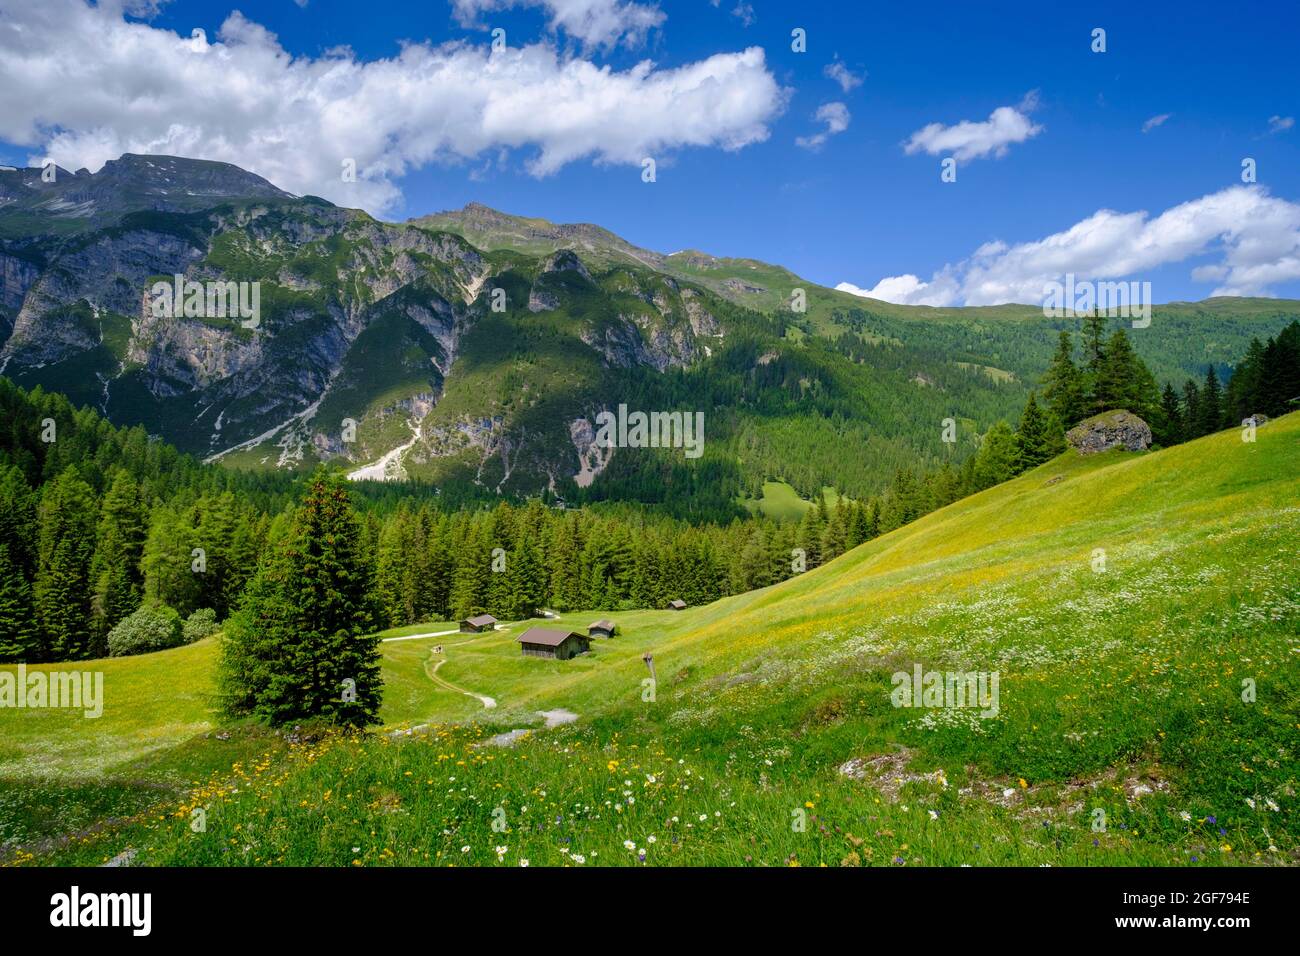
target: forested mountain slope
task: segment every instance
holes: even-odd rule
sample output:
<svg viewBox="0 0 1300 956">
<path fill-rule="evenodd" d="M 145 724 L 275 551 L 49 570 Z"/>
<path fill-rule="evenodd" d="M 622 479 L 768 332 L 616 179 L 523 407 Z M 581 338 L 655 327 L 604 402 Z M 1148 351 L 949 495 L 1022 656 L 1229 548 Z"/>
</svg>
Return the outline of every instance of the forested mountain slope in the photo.
<svg viewBox="0 0 1300 956">
<path fill-rule="evenodd" d="M 359 478 L 418 478 L 471 497 L 555 494 L 572 501 L 638 500 L 702 518 L 739 514 L 737 499 L 759 494 L 764 478 L 786 478 L 807 498 L 829 485 L 856 499 L 880 491 L 900 469 L 931 470 L 945 460 L 960 465 L 997 418 L 1013 419 L 1047 367 L 1059 330 L 1078 327 L 1077 318 L 1049 319 L 1032 306 L 938 309 L 896 306 L 825 289 L 768 263 L 688 252 L 667 256 L 639 248 L 596 226 L 561 226 L 475 207 L 394 225 L 311 197 L 294 197 L 235 167 L 180 158 L 127 156 L 96 174 L 59 172 L 50 184 L 36 170 L 0 171 L 0 369 L 18 384 L 56 390 L 124 425 L 138 425 L 189 452 L 236 467 L 297 470 L 323 460 L 343 465 Z M 1160 381 L 1178 382 L 1240 358 L 1252 338 L 1266 339 L 1300 314 L 1294 301 L 1232 299 L 1158 307 L 1149 328 L 1131 330 L 1134 347 Z M 680 449 L 592 449 L 596 416 L 624 404 L 633 410 L 699 412 L 705 416 L 703 456 L 688 462 Z M 190 282 L 256 284 L 261 298 L 256 324 L 214 316 L 156 315 L 149 291 L 179 274 Z M 958 442 L 940 441 L 944 419 L 958 423 Z M 806 311 L 792 308 L 796 288 L 806 293 Z"/>
</svg>

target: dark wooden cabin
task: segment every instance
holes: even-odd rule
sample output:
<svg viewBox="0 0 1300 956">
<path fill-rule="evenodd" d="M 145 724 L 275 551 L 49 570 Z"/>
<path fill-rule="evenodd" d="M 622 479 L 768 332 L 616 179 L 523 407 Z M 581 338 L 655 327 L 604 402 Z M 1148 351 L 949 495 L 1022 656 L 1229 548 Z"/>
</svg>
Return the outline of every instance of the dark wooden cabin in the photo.
<svg viewBox="0 0 1300 956">
<path fill-rule="evenodd" d="M 494 630 L 497 620 L 491 615 L 483 614 L 460 621 L 460 631 L 463 633 L 479 633 Z"/>
<path fill-rule="evenodd" d="M 588 637 L 576 631 L 571 631 L 533 627 L 524 632 L 518 639 L 523 655 L 565 660 L 590 651 L 590 641 Z"/>
</svg>

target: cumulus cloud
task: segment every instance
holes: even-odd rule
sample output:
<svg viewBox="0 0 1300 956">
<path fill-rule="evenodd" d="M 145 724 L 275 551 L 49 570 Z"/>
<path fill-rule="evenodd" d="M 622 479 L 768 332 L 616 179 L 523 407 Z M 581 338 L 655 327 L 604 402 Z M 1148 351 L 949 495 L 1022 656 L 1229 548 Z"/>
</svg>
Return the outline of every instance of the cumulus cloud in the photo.
<svg viewBox="0 0 1300 956">
<path fill-rule="evenodd" d="M 863 78 L 853 73 L 841 61 L 837 59 L 823 69 L 824 75 L 838 83 L 846 94 L 863 83 Z"/>
<path fill-rule="evenodd" d="M 836 135 L 847 129 L 850 123 L 851 115 L 846 106 L 840 102 L 829 102 L 820 106 L 814 115 L 814 119 L 825 124 L 824 130 L 812 136 L 795 138 L 797 145 L 809 149 L 815 150 L 820 148 L 830 136 Z"/>
<path fill-rule="evenodd" d="M 1217 256 L 1218 262 L 1198 265 L 1190 274 L 1195 282 L 1217 283 L 1209 295 L 1269 295 L 1277 284 L 1300 280 L 1300 204 L 1272 196 L 1261 186 L 1234 186 L 1173 207 L 1154 217 L 1144 211 L 1124 213 L 1103 209 L 1065 230 L 1036 241 L 1014 244 L 991 241 L 960 262 L 947 265 L 926 282 L 911 274 L 887 277 L 868 290 L 844 282 L 836 287 L 855 294 L 906 304 L 951 305 L 986 305 L 1010 302 L 1041 304 L 1045 285 L 1072 273 L 1080 280 L 1113 280 L 1128 277 L 1138 278 L 1162 266 L 1205 255 Z"/>
<path fill-rule="evenodd" d="M 124 152 L 173 154 L 236 163 L 295 193 L 311 193 L 383 214 L 401 206 L 396 179 L 412 169 L 435 163 L 464 163 L 506 149 L 524 149 L 530 173 L 545 176 L 576 160 L 632 164 L 685 147 L 737 149 L 768 138 L 768 123 L 784 109 L 787 95 L 768 70 L 762 48 L 719 54 L 667 70 L 646 60 L 623 72 L 565 56 L 543 43 L 492 52 L 487 44 L 406 44 L 395 58 L 362 62 L 346 48 L 311 58 L 289 55 L 268 30 L 234 12 L 211 42 L 202 42 L 129 20 L 108 6 L 91 7 L 78 0 L 45 0 L 40 4 L 0 1 L 0 140 L 34 149 L 33 163 L 49 158 L 67 168 L 97 168 Z M 358 182 L 342 183 L 342 163 L 355 159 Z"/>
<path fill-rule="evenodd" d="M 518 7 L 535 7 L 545 9 L 548 15 L 548 25 L 552 31 L 562 31 L 592 47 L 611 47 L 621 42 L 629 46 L 641 45 L 649 31 L 662 25 L 667 16 L 656 5 L 614 0 L 451 0 L 454 16 L 462 25 L 480 27 L 482 14 Z"/>
<path fill-rule="evenodd" d="M 1143 123 L 1141 130 L 1144 134 L 1164 124 L 1167 120 L 1171 118 L 1172 114 L 1166 113 L 1162 113 L 1151 117 Z"/>
<path fill-rule="evenodd" d="M 937 274 L 930 282 L 922 281 L 917 275 L 906 274 L 882 278 L 872 289 L 864 289 L 847 282 L 841 282 L 834 288 L 855 295 L 900 304 L 943 306 L 954 304 L 954 283 L 950 276 Z"/>
<path fill-rule="evenodd" d="M 1291 129 L 1295 123 L 1294 117 L 1284 117 L 1275 115 L 1269 118 L 1269 133 L 1276 133 Z"/>
<path fill-rule="evenodd" d="M 1038 100 L 1036 92 L 1030 92 L 1017 107 L 1003 106 L 993 111 L 986 121 L 965 121 L 949 126 L 938 123 L 931 123 L 913 133 L 903 147 L 908 155 L 923 152 L 931 155 L 948 154 L 961 161 L 992 155 L 999 158 L 1007 154 L 1010 145 L 1023 142 L 1041 133 L 1044 127 L 1033 123 L 1028 114 L 1037 108 Z"/>
</svg>

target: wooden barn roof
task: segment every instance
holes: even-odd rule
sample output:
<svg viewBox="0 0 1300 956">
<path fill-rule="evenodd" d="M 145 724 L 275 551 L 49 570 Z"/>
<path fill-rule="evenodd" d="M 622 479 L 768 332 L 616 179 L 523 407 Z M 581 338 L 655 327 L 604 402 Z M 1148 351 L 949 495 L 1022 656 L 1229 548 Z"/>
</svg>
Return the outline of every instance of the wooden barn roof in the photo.
<svg viewBox="0 0 1300 956">
<path fill-rule="evenodd" d="M 585 639 L 586 636 L 574 631 L 570 631 L 534 627 L 529 629 L 517 638 L 517 642 L 552 647 L 557 647 L 570 637 L 573 636 Z"/>
</svg>

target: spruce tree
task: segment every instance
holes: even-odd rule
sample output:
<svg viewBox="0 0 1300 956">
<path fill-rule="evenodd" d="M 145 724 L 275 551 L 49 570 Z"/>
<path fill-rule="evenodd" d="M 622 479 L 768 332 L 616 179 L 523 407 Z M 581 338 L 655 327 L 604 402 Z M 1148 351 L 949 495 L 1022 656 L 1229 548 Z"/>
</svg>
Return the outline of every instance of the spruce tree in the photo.
<svg viewBox="0 0 1300 956">
<path fill-rule="evenodd" d="M 8 545 L 0 541 L 0 663 L 36 663 L 43 658 L 39 634 L 33 620 L 31 596 L 31 589 L 19 566 L 11 560 Z"/>
<path fill-rule="evenodd" d="M 1060 331 L 1058 346 L 1043 380 L 1043 397 L 1064 427 L 1071 427 L 1086 416 L 1083 376 L 1073 360 L 1073 348 L 1072 337 L 1068 331 Z"/>
<path fill-rule="evenodd" d="M 840 498 L 824 528 L 820 543 L 820 557 L 823 564 L 844 553 L 847 549 L 848 532 L 846 511 L 843 498 Z"/>
<path fill-rule="evenodd" d="M 866 525 L 866 540 L 871 540 L 878 536 L 881 532 L 881 507 L 879 498 L 872 498 L 870 513 Z"/>
<path fill-rule="evenodd" d="M 1187 379 L 1183 386 L 1181 419 L 1183 424 L 1183 441 L 1189 441 L 1198 437 L 1202 434 L 1199 430 L 1201 422 L 1199 388 L 1192 379 Z"/>
<path fill-rule="evenodd" d="M 53 661 L 87 659 L 94 653 L 95 645 L 91 629 L 91 597 L 90 564 L 94 546 L 96 504 L 91 487 L 83 480 L 75 466 L 69 466 L 43 488 L 39 509 L 38 548 L 38 568 L 33 587 L 33 600 L 44 646 Z"/>
<path fill-rule="evenodd" d="M 1084 366 L 1082 374 L 1084 397 L 1084 418 L 1105 410 L 1104 397 L 1101 393 L 1101 382 L 1106 356 L 1106 346 L 1105 335 L 1107 320 L 1098 307 L 1091 315 L 1085 318 L 1082 332 L 1084 356 Z"/>
<path fill-rule="evenodd" d="M 1153 427 L 1155 441 L 1162 446 L 1171 446 L 1182 441 L 1184 428 L 1178 394 L 1170 383 L 1166 383 L 1161 398 L 1161 412 L 1157 422 Z"/>
<path fill-rule="evenodd" d="M 1300 409 L 1300 321 L 1293 321 L 1276 336 L 1278 368 L 1272 377 L 1272 386 L 1278 394 L 1278 401 L 1275 414 L 1280 415 Z"/>
<path fill-rule="evenodd" d="M 461 619 L 481 611 L 488 597 L 488 586 L 492 561 L 491 549 L 477 520 L 463 526 L 460 540 L 453 543 L 456 560 L 452 576 L 450 596 L 451 611 L 454 618 Z"/>
<path fill-rule="evenodd" d="M 259 568 L 241 608 L 230 620 L 222 646 L 221 683 L 226 710 L 234 714 L 250 714 L 273 725 L 314 718 L 359 727 L 377 722 L 382 693 L 378 636 L 374 635 L 377 619 L 368 589 L 369 571 L 364 564 L 360 530 L 343 477 L 321 471 L 313 476 L 294 515 L 292 528 L 280 548 Z"/>
<path fill-rule="evenodd" d="M 411 518 L 408 510 L 402 506 L 382 526 L 375 552 L 375 571 L 374 590 L 381 619 L 388 627 L 398 627 L 416 623 L 414 596 L 410 593 L 408 569 L 413 558 L 406 545 Z"/>
<path fill-rule="evenodd" d="M 503 609 L 508 619 L 519 620 L 536 616 L 546 603 L 546 578 L 542 555 L 531 539 L 531 535 L 523 534 L 510 557 L 507 575 L 508 591 L 507 605 Z"/>
<path fill-rule="evenodd" d="M 1058 454 L 1055 432 L 1059 431 L 1059 425 L 1050 418 L 1050 412 L 1044 413 L 1038 405 L 1035 394 L 1031 391 L 1022 414 L 1016 433 L 1016 470 L 1021 471 L 1035 467 Z"/>
<path fill-rule="evenodd" d="M 1198 412 L 1198 434 L 1207 435 L 1218 431 L 1223 424 L 1222 390 L 1214 366 L 1210 365 L 1207 371 L 1204 386 L 1201 390 Z"/>
<path fill-rule="evenodd" d="M 1139 360 L 1134 352 L 1124 329 L 1120 328 L 1113 332 L 1105 348 L 1100 366 L 1097 371 L 1094 389 L 1094 408 L 1096 412 L 1118 409 L 1126 409 L 1140 416 L 1143 412 L 1141 396 L 1139 392 Z"/>
<path fill-rule="evenodd" d="M 30 580 L 36 572 L 37 497 L 28 485 L 21 470 L 15 466 L 0 463 L 0 543 L 8 547 L 11 561 L 21 570 L 25 578 Z"/>
<path fill-rule="evenodd" d="M 761 525 L 757 525 L 751 532 L 748 540 L 740 554 L 736 574 L 736 584 L 739 591 L 747 591 L 765 587 L 773 582 L 769 558 L 768 539 Z"/>
<path fill-rule="evenodd" d="M 1017 473 L 1018 450 L 1014 433 L 1004 421 L 998 420 L 985 434 L 975 458 L 973 477 L 976 490 L 984 490 L 1009 479 Z"/>
<path fill-rule="evenodd" d="M 930 485 L 934 508 L 941 508 L 957 500 L 960 496 L 960 481 L 959 474 L 952 467 L 950 462 L 945 460 L 941 465 L 938 471 L 931 476 Z"/>
<path fill-rule="evenodd" d="M 563 612 L 577 609 L 579 605 L 578 547 L 577 514 L 572 514 L 565 517 L 554 530 L 547 558 L 550 570 L 550 598 L 556 609 Z M 640 570 L 640 551 L 637 555 L 638 573 Z"/>
<path fill-rule="evenodd" d="M 140 567 L 145 537 L 144 514 L 137 484 L 128 472 L 119 469 L 103 501 L 97 532 L 96 549 L 91 565 L 91 577 L 94 587 L 92 606 L 94 618 L 95 656 L 107 655 L 107 633 L 119 622 L 139 608 L 142 601 L 143 578 Z"/>
<path fill-rule="evenodd" d="M 821 564 L 821 537 L 824 530 L 824 525 L 822 519 L 821 508 L 815 506 L 807 509 L 803 515 L 795 539 L 795 547 L 802 549 L 805 553 L 808 568 L 812 568 Z"/>
<path fill-rule="evenodd" d="M 1263 407 L 1255 408 L 1259 404 L 1261 380 L 1265 350 L 1263 345 L 1258 338 L 1253 338 L 1243 359 L 1233 371 L 1228 383 L 1225 395 L 1225 407 L 1229 426 L 1237 424 L 1257 411 L 1263 411 Z"/>
<path fill-rule="evenodd" d="M 851 549 L 863 543 L 869 539 L 868 528 L 868 513 L 866 504 L 861 501 L 855 501 L 850 508 L 847 537 L 847 546 Z"/>
<path fill-rule="evenodd" d="M 202 556 L 204 564 L 198 564 L 200 556 L 195 554 L 199 539 L 193 524 L 193 509 L 163 506 L 153 509 L 141 560 L 144 576 L 144 594 L 147 601 L 164 604 L 186 613 L 198 608 L 203 586 L 200 573 L 194 569 L 206 565 L 206 554 Z"/>
</svg>

